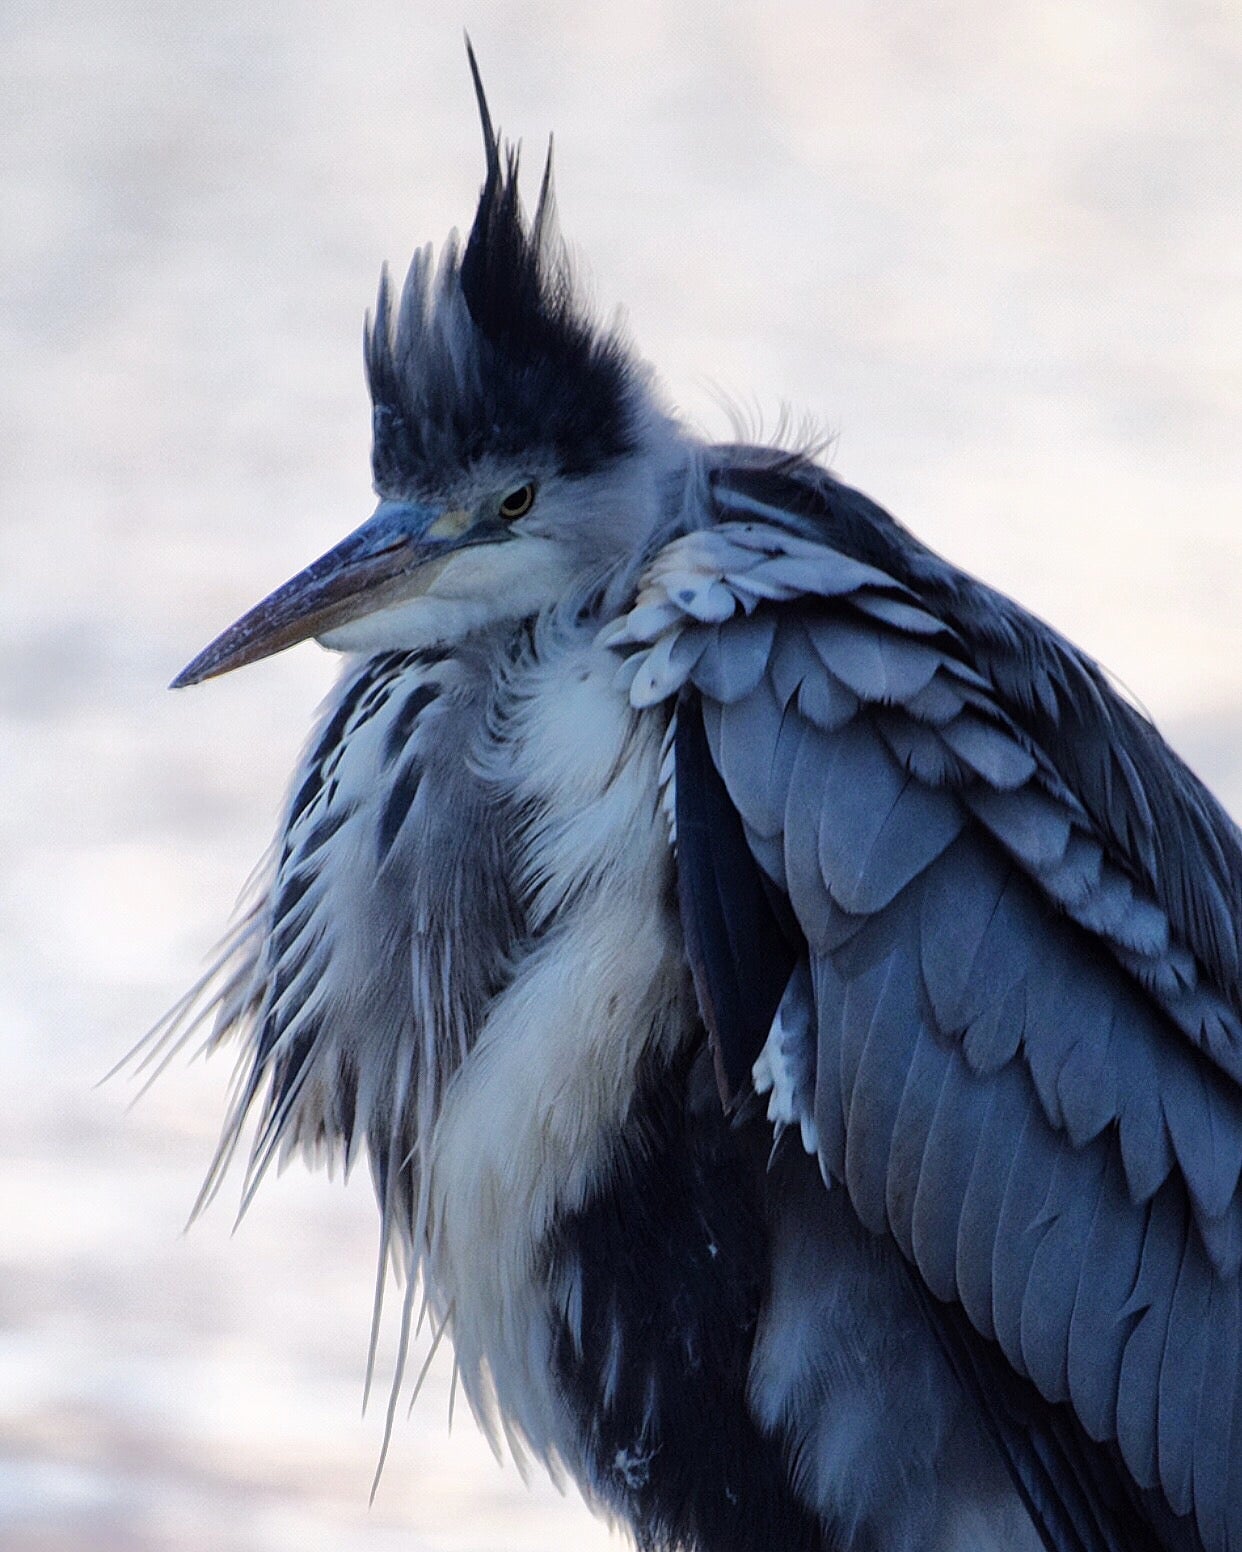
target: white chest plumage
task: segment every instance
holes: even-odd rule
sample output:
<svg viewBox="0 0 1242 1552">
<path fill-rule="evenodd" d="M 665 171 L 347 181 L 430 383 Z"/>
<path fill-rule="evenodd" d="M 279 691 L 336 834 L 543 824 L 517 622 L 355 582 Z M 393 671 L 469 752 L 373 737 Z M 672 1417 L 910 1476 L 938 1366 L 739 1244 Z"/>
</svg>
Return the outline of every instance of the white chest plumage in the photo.
<svg viewBox="0 0 1242 1552">
<path fill-rule="evenodd" d="M 260 1095 L 263 1111 L 251 1185 L 280 1150 L 299 1145 L 312 1154 L 367 1144 L 381 1209 L 381 1265 L 395 1252 L 449 1326 L 465 1391 L 485 1428 L 501 1427 L 550 1462 L 575 1450 L 550 1380 L 552 1294 L 546 1286 L 548 1236 L 556 1219 L 583 1206 L 607 1171 L 631 1108 L 640 1061 L 675 1047 L 692 1023 L 693 999 L 681 949 L 668 828 L 658 791 L 663 714 L 635 711 L 616 681 L 617 657 L 583 628 L 551 621 L 535 630 L 534 649 L 516 654 L 511 640 L 483 641 L 460 655 L 415 651 L 383 654 L 348 668 L 296 776 L 280 840 L 251 912 L 219 963 L 215 1039 L 237 1032 L 249 1041 L 249 1070 L 226 1128 L 210 1189 Z"/>
<path fill-rule="evenodd" d="M 446 1091 L 430 1148 L 432 1237 L 427 1261 L 433 1299 L 448 1315 L 463 1383 L 485 1424 L 498 1411 L 541 1457 L 572 1449 L 550 1385 L 548 1296 L 541 1279 L 543 1250 L 555 1215 L 580 1208 L 605 1170 L 632 1103 L 637 1063 L 654 1047 L 672 1048 L 687 1025 L 688 991 L 673 898 L 668 834 L 658 793 L 660 720 L 632 711 L 623 692 L 612 688 L 617 659 L 591 642 L 556 645 L 514 674 L 504 707 L 503 769 L 491 772 L 521 820 L 518 885 L 528 904 L 531 937 L 506 986 L 492 1002 L 470 1052 Z"/>
</svg>

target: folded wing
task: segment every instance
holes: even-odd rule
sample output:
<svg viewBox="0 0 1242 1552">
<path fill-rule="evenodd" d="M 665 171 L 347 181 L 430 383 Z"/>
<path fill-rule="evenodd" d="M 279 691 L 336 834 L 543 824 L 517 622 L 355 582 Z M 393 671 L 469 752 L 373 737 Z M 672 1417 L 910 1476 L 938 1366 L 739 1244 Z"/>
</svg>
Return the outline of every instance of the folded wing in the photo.
<svg viewBox="0 0 1242 1552">
<path fill-rule="evenodd" d="M 727 1098 L 743 1085 L 795 959 L 811 985 L 803 1028 L 781 1027 L 801 1072 L 798 1117 L 827 1177 L 843 1182 L 861 1222 L 899 1245 L 953 1364 L 988 1420 L 1051 1547 L 1199 1547 L 1215 1552 L 1242 1546 L 1242 1387 L 1238 1387 L 1242 1245 L 1242 1023 L 1237 972 L 1242 850 L 1233 822 L 1096 667 L 1038 621 L 922 550 L 877 509 L 808 466 L 764 467 L 740 457 L 712 476 L 718 525 L 673 543 L 657 558 L 634 610 L 614 631 L 637 704 L 679 696 L 676 773 L 687 939 Z M 772 944 L 752 959 L 765 898 Z"/>
</svg>

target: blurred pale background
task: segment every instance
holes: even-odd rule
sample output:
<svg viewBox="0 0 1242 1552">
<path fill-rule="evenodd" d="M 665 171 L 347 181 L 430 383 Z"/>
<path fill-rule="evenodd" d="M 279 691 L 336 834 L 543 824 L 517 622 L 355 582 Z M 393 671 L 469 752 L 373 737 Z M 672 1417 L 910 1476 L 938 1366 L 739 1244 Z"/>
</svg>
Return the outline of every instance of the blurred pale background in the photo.
<svg viewBox="0 0 1242 1552">
<path fill-rule="evenodd" d="M 197 972 L 272 824 L 290 764 L 334 664 L 311 646 L 195 692 L 169 696 L 162 685 L 212 634 L 370 511 L 359 331 L 380 263 L 470 220 L 482 165 L 459 28 L 470 25 L 498 119 L 538 156 L 554 128 L 562 218 L 603 310 L 620 305 L 674 397 L 707 429 L 725 431 L 721 390 L 771 422 L 785 403 L 837 434 L 833 461 L 938 547 L 1021 598 L 1108 663 L 1233 807 L 1242 808 L 1242 25 L 1237 8 L 1185 0 L 707 5 L 702 1 L 475 3 L 463 14 L 414 0 L 6 0 L 0 11 L 0 1122 L 0 1545 L 6 1548 L 274 1552 L 592 1548 L 608 1541 L 578 1501 L 494 1465 L 467 1415 L 447 1435 L 447 1365 L 437 1367 L 367 1509 L 381 1410 L 359 1418 L 374 1239 L 369 1188 L 291 1172 L 269 1185 L 234 1239 L 229 1195 L 184 1239 L 179 1234 L 216 1134 L 228 1062 L 176 1068 L 131 1114 L 127 1084 L 92 1085 Z"/>
</svg>

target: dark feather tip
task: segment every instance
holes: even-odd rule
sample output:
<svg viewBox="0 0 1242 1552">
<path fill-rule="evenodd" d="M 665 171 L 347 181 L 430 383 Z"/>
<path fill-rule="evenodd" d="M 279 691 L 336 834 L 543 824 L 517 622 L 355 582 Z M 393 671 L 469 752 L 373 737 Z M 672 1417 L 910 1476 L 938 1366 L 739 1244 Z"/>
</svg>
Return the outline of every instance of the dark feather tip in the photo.
<svg viewBox="0 0 1242 1552">
<path fill-rule="evenodd" d="M 489 183 L 500 176 L 499 142 L 494 128 L 474 50 L 468 32 L 464 34 L 469 65 L 471 72 L 484 139 Z"/>
</svg>

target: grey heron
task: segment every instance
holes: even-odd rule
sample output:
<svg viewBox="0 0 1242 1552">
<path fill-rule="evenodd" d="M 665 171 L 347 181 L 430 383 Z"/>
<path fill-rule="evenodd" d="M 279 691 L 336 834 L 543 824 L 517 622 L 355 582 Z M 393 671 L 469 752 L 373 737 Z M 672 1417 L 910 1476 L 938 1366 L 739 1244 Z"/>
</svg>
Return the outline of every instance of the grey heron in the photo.
<svg viewBox="0 0 1242 1552">
<path fill-rule="evenodd" d="M 901 1552 L 1046 1547 L 1058 1552 L 1237 1552 L 1242 1546 L 1242 980 L 1242 836 L 1218 803 L 1091 659 L 1018 605 L 952 566 L 805 451 L 702 442 L 676 420 L 628 342 L 582 307 L 558 237 L 548 170 L 529 220 L 518 196 L 518 155 L 497 137 L 471 55 L 486 150 L 486 177 L 467 242 L 418 252 L 398 295 L 384 278 L 365 342 L 378 507 L 370 519 L 216 639 L 174 682 L 187 686 L 312 637 L 345 655 L 343 674 L 297 769 L 272 855 L 208 987 L 215 1041 L 241 1041 L 242 1075 L 208 1190 L 257 1112 L 248 1192 L 282 1150 L 369 1160 L 385 1250 L 423 1290 L 481 1424 L 575 1481 L 652 1552 Z"/>
</svg>

